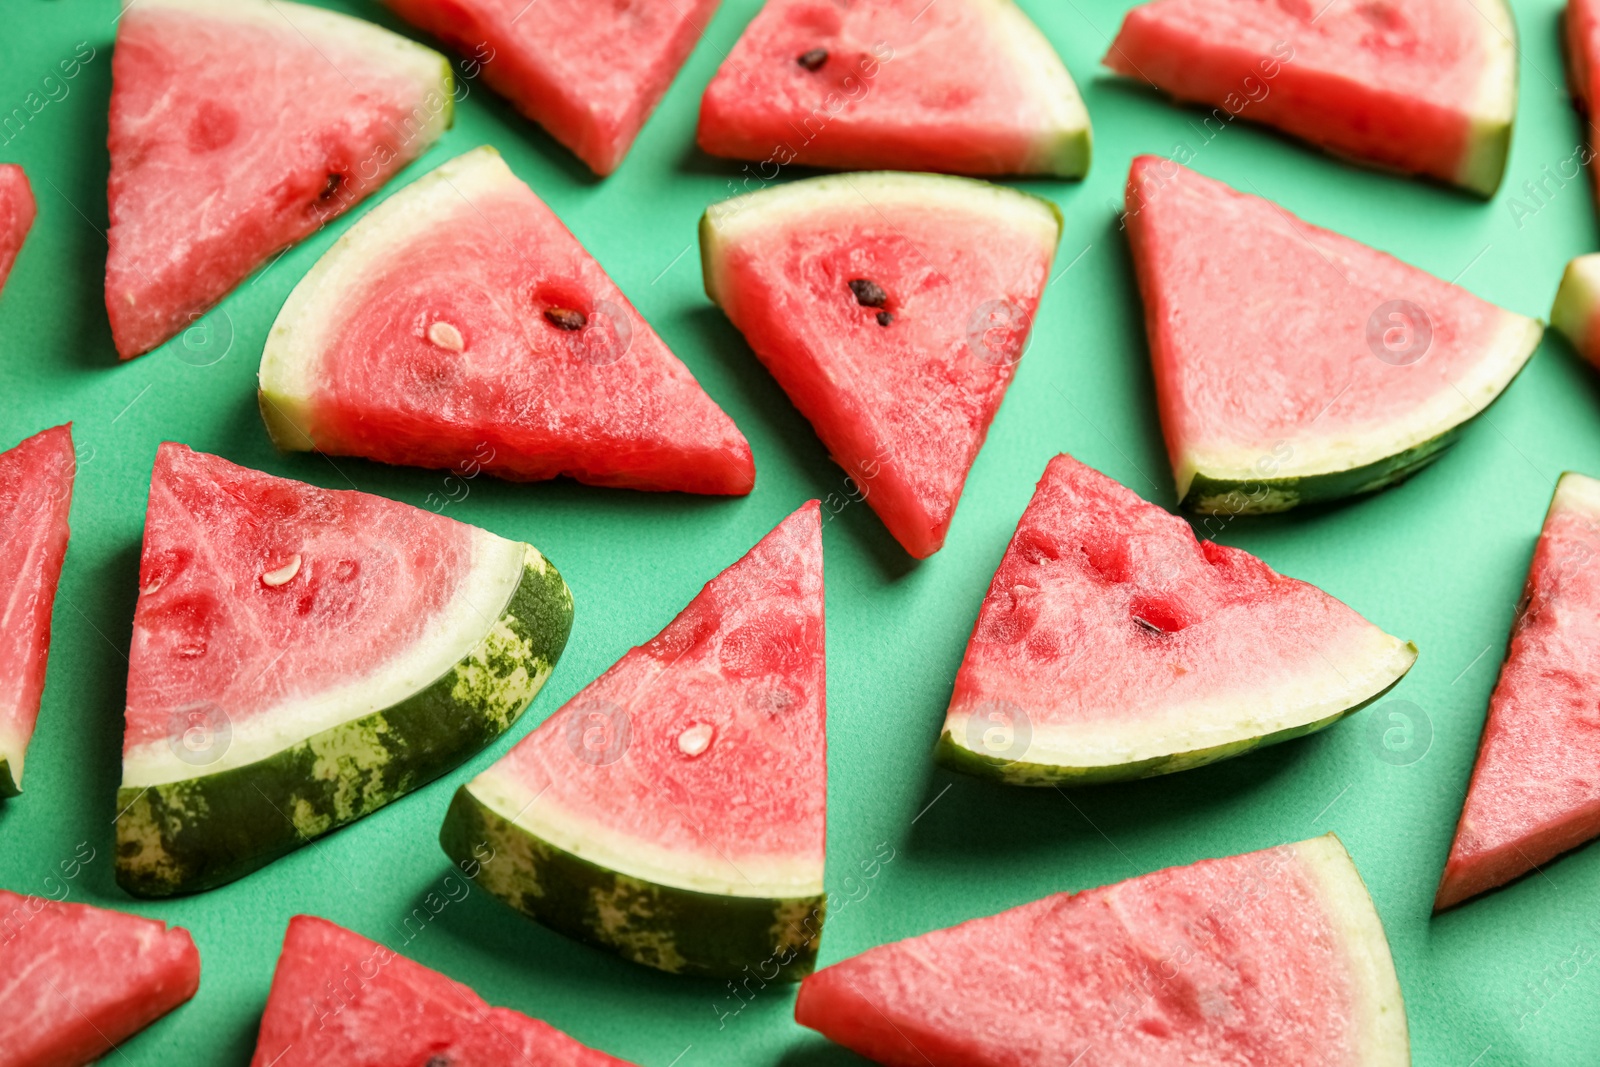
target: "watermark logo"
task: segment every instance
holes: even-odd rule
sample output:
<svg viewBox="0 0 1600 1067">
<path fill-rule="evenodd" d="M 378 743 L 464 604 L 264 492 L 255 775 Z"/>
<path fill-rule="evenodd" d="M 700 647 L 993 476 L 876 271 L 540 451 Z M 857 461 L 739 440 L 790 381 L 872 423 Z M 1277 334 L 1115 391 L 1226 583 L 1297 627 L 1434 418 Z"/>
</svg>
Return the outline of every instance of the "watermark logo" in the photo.
<svg viewBox="0 0 1600 1067">
<path fill-rule="evenodd" d="M 214 764 L 224 756 L 231 744 L 231 719 L 221 707 L 210 701 L 201 701 L 180 706 L 170 713 L 167 743 L 170 751 L 182 761 L 193 766 L 201 767 Z"/>
<path fill-rule="evenodd" d="M 965 733 L 966 747 L 977 754 L 1004 761 L 1016 761 L 1023 758 L 1031 744 L 1031 722 L 1025 711 L 1019 706 L 1007 700 L 994 699 L 981 702 L 968 716 Z"/>
<path fill-rule="evenodd" d="M 583 362 L 593 366 L 605 366 L 617 362 L 630 350 L 633 337 L 633 327 L 627 314 L 619 305 L 603 299 L 596 302 L 587 319 L 586 327 L 577 335 L 578 356 Z"/>
<path fill-rule="evenodd" d="M 219 308 L 207 313 L 191 313 L 189 326 L 180 334 L 175 348 L 178 358 L 191 366 L 206 367 L 218 363 L 228 354 L 234 342 L 234 325 L 227 311 Z"/>
<path fill-rule="evenodd" d="M 1425 356 L 1431 344 L 1433 334 L 1430 317 L 1420 306 L 1408 300 L 1392 300 L 1378 306 L 1369 317 L 1364 331 L 1368 347 L 1378 359 L 1392 366 L 1406 366 L 1416 363 Z"/>
<path fill-rule="evenodd" d="M 966 330 L 968 348 L 978 359 L 995 366 L 1013 366 L 1022 358 L 1031 334 L 1031 318 L 1022 307 L 1007 299 L 994 299 L 981 304 L 969 318 Z"/>
<path fill-rule="evenodd" d="M 622 757 L 631 742 L 631 723 L 626 710 L 608 701 L 591 700 L 575 708 L 565 727 L 565 736 L 568 747 L 577 758 L 592 766 L 608 766 Z"/>
<path fill-rule="evenodd" d="M 1373 752 L 1381 761 L 1394 766 L 1407 766 L 1419 762 L 1431 748 L 1433 729 L 1430 716 L 1419 706 L 1407 700 L 1389 700 L 1376 707 L 1367 718 L 1367 740 Z"/>
</svg>

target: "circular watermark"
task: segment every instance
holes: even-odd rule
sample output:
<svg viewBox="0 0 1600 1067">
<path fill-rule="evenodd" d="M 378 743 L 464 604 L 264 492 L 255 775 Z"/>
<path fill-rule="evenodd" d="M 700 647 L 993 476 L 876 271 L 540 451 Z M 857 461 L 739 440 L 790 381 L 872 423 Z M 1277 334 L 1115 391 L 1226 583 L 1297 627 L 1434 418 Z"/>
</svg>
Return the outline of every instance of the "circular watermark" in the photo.
<svg viewBox="0 0 1600 1067">
<path fill-rule="evenodd" d="M 1374 754 L 1382 761 L 1394 766 L 1407 766 L 1419 762 L 1430 750 L 1433 737 L 1431 718 L 1420 706 L 1408 700 L 1389 700 L 1379 705 L 1369 714 L 1367 724 L 1367 740 Z"/>
<path fill-rule="evenodd" d="M 201 701 L 180 706 L 172 711 L 169 717 L 167 743 L 170 751 L 183 762 L 198 767 L 208 766 L 219 761 L 228 750 L 231 743 L 231 719 L 221 707 L 210 701 Z"/>
<path fill-rule="evenodd" d="M 586 325 L 576 337 L 579 359 L 592 366 L 605 366 L 616 362 L 629 352 L 633 338 L 633 327 L 625 310 L 616 304 L 606 300 L 599 300 L 588 315 Z"/>
<path fill-rule="evenodd" d="M 192 366 L 203 367 L 214 365 L 225 357 L 231 349 L 235 337 L 234 325 L 227 311 L 219 308 L 207 313 L 191 313 L 189 326 L 179 335 L 175 348 L 179 359 Z"/>
<path fill-rule="evenodd" d="M 997 299 L 985 302 L 974 311 L 967 322 L 966 335 L 969 350 L 980 360 L 995 366 L 1012 366 L 1022 358 L 1031 334 L 1031 318 L 1023 308 L 1008 300 Z"/>
<path fill-rule="evenodd" d="M 972 752 L 999 760 L 1016 761 L 1023 758 L 1031 742 L 1031 722 L 1025 711 L 1013 702 L 992 698 L 981 703 L 972 710 L 967 720 L 965 735 L 966 745 Z"/>
<path fill-rule="evenodd" d="M 1406 366 L 1417 362 L 1425 356 L 1431 344 L 1433 333 L 1430 319 L 1425 310 L 1409 300 L 1391 300 L 1380 305 L 1371 314 L 1366 324 L 1365 335 L 1369 348 L 1378 359 L 1392 366 Z"/>
<path fill-rule="evenodd" d="M 568 747 L 577 758 L 592 766 L 607 766 L 618 761 L 626 751 L 631 740 L 631 722 L 625 709 L 607 701 L 591 700 L 575 708 L 566 723 L 565 734 Z"/>
</svg>

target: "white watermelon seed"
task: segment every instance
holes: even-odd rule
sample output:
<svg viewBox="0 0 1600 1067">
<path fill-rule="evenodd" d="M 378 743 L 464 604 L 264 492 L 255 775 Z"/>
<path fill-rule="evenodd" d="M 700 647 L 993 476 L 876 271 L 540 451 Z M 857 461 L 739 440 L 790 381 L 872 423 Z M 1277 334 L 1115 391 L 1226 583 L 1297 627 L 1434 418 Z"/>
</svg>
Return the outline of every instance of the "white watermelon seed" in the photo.
<svg viewBox="0 0 1600 1067">
<path fill-rule="evenodd" d="M 261 580 L 264 585 L 275 588 L 284 585 L 290 581 L 299 573 L 303 558 L 297 552 L 282 567 L 265 572 L 261 576 Z"/>
<path fill-rule="evenodd" d="M 436 321 L 427 328 L 427 337 L 429 341 L 439 348 L 453 352 L 460 352 L 464 350 L 464 340 L 459 330 L 453 324 L 443 321 Z"/>
<path fill-rule="evenodd" d="M 682 732 L 679 736 L 677 744 L 681 752 L 692 757 L 699 756 L 708 749 L 713 739 L 714 729 L 710 724 L 701 723 L 690 727 Z"/>
</svg>

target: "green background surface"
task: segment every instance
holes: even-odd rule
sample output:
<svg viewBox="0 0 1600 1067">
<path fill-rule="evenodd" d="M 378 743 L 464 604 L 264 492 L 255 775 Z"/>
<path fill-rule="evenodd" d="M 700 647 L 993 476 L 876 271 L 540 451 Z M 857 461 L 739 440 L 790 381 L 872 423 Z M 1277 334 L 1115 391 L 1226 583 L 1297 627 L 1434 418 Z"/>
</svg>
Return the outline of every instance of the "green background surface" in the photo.
<svg viewBox="0 0 1600 1067">
<path fill-rule="evenodd" d="M 1419 1065 L 1593 1064 L 1600 1053 L 1600 846 L 1579 852 L 1506 889 L 1433 920 L 1430 907 L 1535 537 L 1559 471 L 1600 472 L 1600 388 L 1564 342 L 1549 337 L 1520 379 L 1443 460 L 1400 488 L 1323 512 L 1229 523 L 1218 537 L 1324 588 L 1422 649 L 1417 667 L 1386 702 L 1310 739 L 1162 780 L 1069 793 L 1009 789 L 947 774 L 928 759 L 980 598 L 1047 458 L 1063 449 L 1169 507 L 1174 493 L 1159 434 L 1137 297 L 1116 213 L 1131 156 L 1192 150 L 1194 166 L 1530 315 L 1545 316 L 1565 261 L 1597 245 L 1587 180 L 1551 181 L 1536 200 L 1520 189 L 1575 154 L 1581 127 L 1565 95 L 1554 0 L 1520 1 L 1521 101 L 1508 178 L 1492 202 L 1351 167 L 1241 123 L 1206 141 L 1196 113 L 1108 75 L 1097 64 L 1128 3 L 1023 0 L 1078 78 L 1095 124 L 1096 158 L 1087 182 L 1023 182 L 1062 206 L 1066 229 L 1031 347 L 973 472 L 943 552 L 912 566 L 864 504 L 847 505 L 826 524 L 830 713 L 829 918 L 822 962 L 1059 891 L 1102 885 L 1155 869 L 1338 831 L 1366 879 L 1391 937 Z M 611 959 L 527 922 L 478 891 L 447 905 L 408 941 L 400 925 L 451 873 L 435 837 L 451 793 L 621 655 L 664 625 L 705 582 L 808 497 L 844 499 L 843 475 L 701 288 L 695 226 L 705 206 L 728 195 L 740 165 L 708 159 L 692 146 L 699 93 L 759 3 L 727 0 L 623 167 L 603 182 L 479 85 L 459 109 L 456 127 L 380 196 L 466 149 L 489 142 L 557 211 L 750 439 L 759 472 L 754 494 L 731 501 L 478 479 L 446 514 L 537 545 L 564 570 L 578 601 L 573 639 L 551 682 L 511 734 L 446 779 L 237 883 L 197 897 L 150 905 L 125 898 L 112 882 L 111 847 L 128 648 L 147 480 L 157 443 L 170 438 L 273 473 L 417 503 L 442 490 L 442 473 L 274 452 L 255 411 L 254 377 L 265 334 L 289 290 L 353 218 L 342 219 L 256 275 L 185 338 L 119 366 L 103 312 L 107 100 L 116 4 L 6 0 L 0 44 L 0 114 L 23 104 L 82 40 L 97 54 L 0 152 L 29 170 L 41 213 L 0 301 L 0 440 L 73 419 L 81 463 L 43 711 L 21 798 L 0 805 L 0 886 L 44 893 L 82 841 L 97 855 L 68 886 L 72 899 L 156 916 L 192 930 L 205 962 L 199 996 L 110 1057 L 117 1064 L 242 1064 L 248 1060 L 287 917 L 301 911 L 331 918 L 469 984 L 491 1002 L 525 1011 L 645 1067 L 861 1062 L 792 1023 L 792 988 L 768 988 L 743 1007 L 719 984 L 671 977 Z M 886 845 L 895 857 L 869 878 L 860 867 Z M 407 32 L 376 6 L 340 5 Z"/>
</svg>

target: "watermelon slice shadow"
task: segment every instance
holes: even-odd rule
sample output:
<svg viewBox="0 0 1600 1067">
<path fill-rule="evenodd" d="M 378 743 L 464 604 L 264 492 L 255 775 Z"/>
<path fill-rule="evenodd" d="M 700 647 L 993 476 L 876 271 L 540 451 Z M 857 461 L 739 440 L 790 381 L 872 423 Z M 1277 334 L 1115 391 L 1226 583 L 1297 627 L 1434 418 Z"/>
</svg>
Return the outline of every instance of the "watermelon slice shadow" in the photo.
<svg viewBox="0 0 1600 1067">
<path fill-rule="evenodd" d="M 105 149 L 109 131 L 109 104 L 111 93 L 111 42 L 107 38 L 92 61 L 82 64 L 77 78 L 71 82 L 73 94 L 84 97 L 73 110 L 78 125 L 69 131 L 59 114 L 53 116 L 56 135 L 75 140 L 81 148 L 75 153 L 72 167 L 59 176 L 40 175 L 34 189 L 42 216 L 62 217 L 66 224 L 48 236 L 56 243 L 50 259 L 70 266 L 70 280 L 61 277 L 51 291 L 52 331 L 60 331 L 62 357 L 89 371 L 119 365 L 104 302 L 104 275 L 108 251 L 105 235 L 110 225 L 106 193 L 111 164 Z"/>
</svg>

